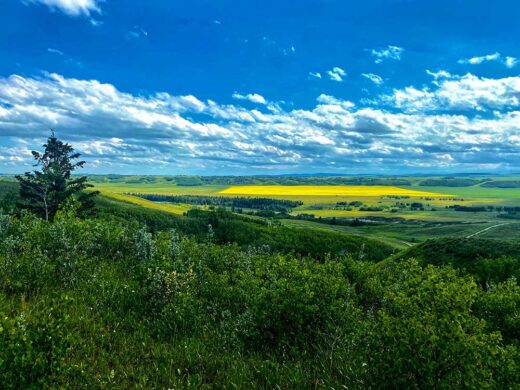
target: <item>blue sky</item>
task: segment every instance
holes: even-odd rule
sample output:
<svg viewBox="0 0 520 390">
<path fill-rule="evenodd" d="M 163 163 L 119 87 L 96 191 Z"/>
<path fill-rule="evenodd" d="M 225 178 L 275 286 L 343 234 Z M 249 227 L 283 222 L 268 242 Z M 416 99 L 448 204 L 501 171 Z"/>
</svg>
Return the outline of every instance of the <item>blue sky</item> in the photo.
<svg viewBox="0 0 520 390">
<path fill-rule="evenodd" d="M 60 137 L 75 145 L 88 162 L 86 170 L 95 173 L 197 174 L 264 174 L 318 172 L 399 174 L 417 172 L 520 171 L 520 59 L 520 6 L 517 1 L 456 1 L 366 0 L 362 2 L 331 0 L 269 1 L 194 0 L 188 1 L 4 0 L 0 21 L 0 172 L 21 172 L 31 166 L 30 150 L 40 146 L 52 126 Z"/>
</svg>

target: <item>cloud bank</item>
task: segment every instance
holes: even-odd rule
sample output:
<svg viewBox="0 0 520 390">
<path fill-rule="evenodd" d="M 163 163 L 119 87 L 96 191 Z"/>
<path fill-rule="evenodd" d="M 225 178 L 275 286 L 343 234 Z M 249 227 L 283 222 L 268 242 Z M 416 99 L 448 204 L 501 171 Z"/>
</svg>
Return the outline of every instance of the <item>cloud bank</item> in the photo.
<svg viewBox="0 0 520 390">
<path fill-rule="evenodd" d="M 5 171 L 26 169 L 32 163 L 29 151 L 42 143 L 50 127 L 55 128 L 59 136 L 74 144 L 86 159 L 90 170 L 101 172 L 185 173 L 231 174 L 290 172 L 335 171 L 347 173 L 366 172 L 397 172 L 448 169 L 466 170 L 479 169 L 511 169 L 520 167 L 520 77 L 489 79 L 468 74 L 460 76 L 441 71 L 432 73 L 431 85 L 420 88 L 411 86 L 393 91 L 361 106 L 355 103 L 324 94 L 319 95 L 313 108 L 301 108 L 270 102 L 259 94 L 234 95 L 235 100 L 256 104 L 251 108 L 236 104 L 225 104 L 188 95 L 177 96 L 162 92 L 144 96 L 121 92 L 116 86 L 97 81 L 67 78 L 58 74 L 46 74 L 41 77 L 26 77 L 15 75 L 0 79 L 0 169 Z"/>
</svg>

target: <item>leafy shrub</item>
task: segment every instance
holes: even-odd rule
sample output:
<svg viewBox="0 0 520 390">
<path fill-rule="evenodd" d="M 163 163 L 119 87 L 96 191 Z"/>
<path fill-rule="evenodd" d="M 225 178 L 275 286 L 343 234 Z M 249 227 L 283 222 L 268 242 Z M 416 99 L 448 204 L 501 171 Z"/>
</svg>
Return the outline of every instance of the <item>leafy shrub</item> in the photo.
<svg viewBox="0 0 520 390">
<path fill-rule="evenodd" d="M 424 264 L 449 265 L 473 275 L 483 284 L 493 281 L 504 281 L 512 276 L 520 277 L 520 243 L 475 237 L 471 238 L 445 238 L 429 240 L 405 250 L 394 258 L 403 259 L 415 258 Z"/>
<path fill-rule="evenodd" d="M 150 232 L 144 224 L 107 216 L 81 220 L 64 211 L 51 224 L 29 216 L 0 218 L 0 312 L 0 388 L 58 388 L 62 387 L 113 388 L 261 387 L 384 388 L 514 388 L 519 381 L 518 316 L 518 286 L 515 278 L 503 283 L 478 284 L 455 260 L 452 267 L 444 265 L 452 249 L 436 250 L 425 260 L 387 260 L 373 263 L 373 247 L 334 236 L 284 230 L 232 220 L 232 227 L 249 226 L 250 231 L 229 230 L 225 216 L 214 216 L 214 237 L 208 239 L 208 213 L 195 219 L 200 225 L 200 236 L 184 236 L 178 228 Z M 249 245 L 222 244 L 220 240 L 227 234 L 249 239 Z M 323 252 L 352 244 L 351 256 L 327 255 Z M 307 257 L 287 250 L 298 245 L 322 256 Z M 509 262 L 495 272 L 510 273 Z M 439 255 L 438 265 L 427 264 L 435 261 L 434 253 Z M 489 264 L 480 263 L 488 273 Z"/>
<path fill-rule="evenodd" d="M 486 388 L 514 386 L 518 378 L 517 372 L 520 356 L 516 348 L 503 349 L 500 333 L 487 333 L 486 322 L 473 315 L 472 308 L 479 295 L 479 289 L 470 276 L 459 277 L 452 268 L 437 268 L 430 265 L 423 268 L 414 260 L 403 262 L 384 262 L 367 268 L 359 263 L 353 266 L 357 278 L 360 303 L 368 310 L 366 318 L 359 327 L 352 358 L 356 361 L 360 380 L 368 386 L 374 383 L 383 383 L 390 388 Z"/>
<path fill-rule="evenodd" d="M 5 389 L 35 388 L 43 388 L 58 387 L 67 376 L 73 377 L 81 373 L 77 368 L 69 363 L 67 359 L 73 340 L 64 325 L 68 319 L 60 312 L 64 306 L 71 304 L 70 297 L 63 296 L 58 300 L 46 301 L 44 308 L 35 308 L 39 311 L 23 311 L 14 316 L 0 312 L 0 388 Z"/>
<path fill-rule="evenodd" d="M 491 285 L 485 293 L 479 295 L 475 303 L 474 308 L 478 316 L 486 320 L 488 328 L 492 331 L 500 331 L 506 340 L 511 341 L 516 341 L 520 340 L 520 288 L 517 283 L 516 279 L 510 279 L 505 282 Z"/>
</svg>

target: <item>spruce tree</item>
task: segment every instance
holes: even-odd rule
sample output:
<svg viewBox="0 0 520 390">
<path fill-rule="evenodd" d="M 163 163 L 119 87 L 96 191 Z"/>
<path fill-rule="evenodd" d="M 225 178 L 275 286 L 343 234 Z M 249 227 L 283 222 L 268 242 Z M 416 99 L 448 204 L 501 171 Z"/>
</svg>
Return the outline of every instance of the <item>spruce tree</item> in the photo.
<svg viewBox="0 0 520 390">
<path fill-rule="evenodd" d="M 33 166 L 41 168 L 32 172 L 27 172 L 22 176 L 15 176 L 20 185 L 21 207 L 32 211 L 41 217 L 48 221 L 53 219 L 56 213 L 66 201 L 75 195 L 80 203 L 79 212 L 85 212 L 94 206 L 93 197 L 99 192 L 95 191 L 83 191 L 93 185 L 87 183 L 87 176 L 73 177 L 72 173 L 75 169 L 84 167 L 85 161 L 76 161 L 80 156 L 72 146 L 59 140 L 52 131 L 45 144 L 43 153 L 31 151 L 37 163 Z"/>
</svg>

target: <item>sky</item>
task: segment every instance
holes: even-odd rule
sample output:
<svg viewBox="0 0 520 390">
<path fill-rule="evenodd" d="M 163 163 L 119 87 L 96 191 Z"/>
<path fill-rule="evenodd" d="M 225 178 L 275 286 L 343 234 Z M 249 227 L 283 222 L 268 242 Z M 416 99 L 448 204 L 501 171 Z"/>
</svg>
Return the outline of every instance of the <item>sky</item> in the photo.
<svg viewBox="0 0 520 390">
<path fill-rule="evenodd" d="M 0 173 L 19 173 L 32 168 L 31 150 L 40 150 L 52 127 L 59 138 L 71 143 L 87 162 L 85 173 L 234 175 L 303 173 L 392 174 L 485 172 L 520 173 L 520 3 L 516 0 L 363 0 L 257 0 L 2 0 L 0 19 Z"/>
</svg>

